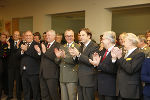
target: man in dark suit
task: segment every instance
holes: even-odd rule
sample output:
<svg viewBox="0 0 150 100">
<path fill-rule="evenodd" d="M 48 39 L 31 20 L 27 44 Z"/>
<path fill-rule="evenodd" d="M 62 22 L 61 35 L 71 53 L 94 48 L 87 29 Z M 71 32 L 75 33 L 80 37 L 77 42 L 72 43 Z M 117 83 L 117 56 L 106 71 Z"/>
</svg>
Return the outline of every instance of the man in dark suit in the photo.
<svg viewBox="0 0 150 100">
<path fill-rule="evenodd" d="M 123 55 L 122 57 L 122 50 L 118 48 L 115 48 L 112 52 L 112 58 L 113 60 L 117 60 L 116 63 L 118 67 L 117 76 L 117 83 L 116 87 L 117 91 L 116 90 L 117 95 L 119 98 L 119 100 L 135 100 L 135 99 L 139 100 L 141 97 L 141 83 L 140 78 L 141 70 L 141 66 L 145 57 L 144 53 L 140 52 L 138 48 L 136 46 L 138 42 L 138 39 L 136 35 L 132 33 L 127 33 L 127 35 L 125 37 L 124 46 L 127 52 L 124 57 Z"/>
<path fill-rule="evenodd" d="M 102 43 L 103 43 L 105 49 L 103 49 L 100 53 L 100 58 L 101 58 L 97 64 L 94 64 L 93 62 L 90 58 L 91 65 L 92 64 L 95 66 L 97 66 L 98 72 L 98 87 L 99 99 L 102 100 L 116 100 L 116 78 L 117 68 L 113 62 L 111 54 L 111 50 L 114 48 L 116 39 L 116 33 L 112 31 L 106 31 L 108 32 L 104 32 L 102 39 Z"/>
<path fill-rule="evenodd" d="M 56 34 L 54 30 L 51 30 L 46 33 L 46 38 L 47 42 L 46 47 L 43 43 L 42 46 L 42 54 L 40 70 L 40 82 L 41 92 L 42 100 L 60 100 L 60 98 L 58 90 L 58 86 L 59 70 L 59 65 L 55 63 L 55 60 L 56 56 L 54 52 L 55 47 L 56 48 L 59 49 L 60 45 L 60 44 L 55 41 L 55 38 Z"/>
<path fill-rule="evenodd" d="M 7 100 L 9 100 L 13 98 L 13 92 L 14 84 L 14 80 L 16 80 L 16 90 L 17 100 L 21 100 L 21 81 L 20 66 L 20 57 L 17 56 L 17 52 L 19 48 L 20 40 L 19 41 L 20 36 L 20 32 L 18 31 L 14 31 L 12 38 L 12 41 L 9 41 L 8 45 L 8 49 L 10 49 L 10 51 L 8 59 L 8 91 L 9 89 L 8 93 L 8 97 Z"/>
<path fill-rule="evenodd" d="M 33 95 L 33 100 L 40 100 L 40 91 L 39 78 L 40 62 L 41 53 L 38 53 L 37 51 L 37 47 L 41 46 L 37 42 L 33 41 L 33 35 L 31 31 L 26 31 L 25 34 L 25 38 L 26 44 L 22 44 L 21 47 L 18 52 L 21 56 L 21 66 L 22 82 L 24 94 L 24 100 L 30 100 L 31 89 L 32 89 Z"/>
<path fill-rule="evenodd" d="M 94 97 L 96 82 L 96 71 L 93 65 L 91 64 L 90 64 L 89 60 L 92 56 L 93 53 L 98 51 L 99 47 L 98 45 L 91 40 L 92 36 L 92 34 L 88 28 L 85 28 L 81 29 L 79 33 L 81 36 L 81 42 L 85 45 L 83 45 L 79 48 L 79 52 L 78 49 L 74 48 L 70 49 L 69 51 L 70 53 L 73 57 L 79 64 L 78 75 L 79 80 L 78 85 L 79 83 L 78 94 L 78 98 L 79 96 L 78 100 L 95 100 L 95 95 Z"/>
<path fill-rule="evenodd" d="M 7 73 L 8 75 L 7 70 L 8 70 L 7 67 L 7 61 L 8 51 L 9 53 L 8 45 L 6 41 L 7 37 L 7 35 L 2 33 L 1 35 L 0 33 L 0 100 L 1 100 L 2 92 L 2 87 L 4 90 L 5 95 L 8 91 L 7 88 L 8 90 L 8 85 L 7 87 L 8 81 L 8 80 L 7 76 L 8 78 Z"/>
<path fill-rule="evenodd" d="M 144 98 L 144 100 L 150 100 L 150 58 L 146 58 L 144 61 L 144 63 L 142 65 L 141 73 L 141 77 L 142 83 L 143 81 L 145 85 L 144 86 L 143 92 Z"/>
</svg>

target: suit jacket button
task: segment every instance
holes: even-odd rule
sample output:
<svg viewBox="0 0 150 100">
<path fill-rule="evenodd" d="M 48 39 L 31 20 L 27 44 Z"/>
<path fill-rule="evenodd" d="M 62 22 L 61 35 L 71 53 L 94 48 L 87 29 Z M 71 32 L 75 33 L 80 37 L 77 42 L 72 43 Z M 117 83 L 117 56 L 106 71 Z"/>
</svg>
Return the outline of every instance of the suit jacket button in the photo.
<svg viewBox="0 0 150 100">
<path fill-rule="evenodd" d="M 66 67 L 65 65 L 64 67 Z"/>
<path fill-rule="evenodd" d="M 74 68 L 73 71 L 75 71 Z"/>
</svg>

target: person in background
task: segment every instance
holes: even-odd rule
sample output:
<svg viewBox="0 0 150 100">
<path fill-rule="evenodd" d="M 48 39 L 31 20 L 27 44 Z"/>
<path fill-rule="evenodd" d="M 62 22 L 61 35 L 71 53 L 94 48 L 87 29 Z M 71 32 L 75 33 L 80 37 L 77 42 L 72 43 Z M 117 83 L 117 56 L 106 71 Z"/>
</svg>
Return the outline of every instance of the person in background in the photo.
<svg viewBox="0 0 150 100">
<path fill-rule="evenodd" d="M 8 45 L 8 49 L 10 49 L 10 51 L 8 59 L 8 91 L 9 89 L 8 94 L 7 100 L 11 100 L 13 98 L 13 94 L 14 82 L 16 79 L 16 90 L 17 100 L 21 100 L 21 83 L 22 85 L 21 81 L 20 66 L 20 57 L 17 56 L 17 52 L 19 48 L 19 45 L 21 45 L 21 41 L 19 40 L 20 38 L 20 32 L 18 31 L 14 31 L 13 35 L 12 36 L 12 41 L 9 41 Z"/>
<path fill-rule="evenodd" d="M 82 43 L 81 40 L 81 36 L 78 32 L 77 37 L 77 42 L 81 47 Z"/>
<path fill-rule="evenodd" d="M 19 40 L 23 41 L 21 42 L 25 44 L 26 43 L 25 38 L 25 32 L 23 32 L 21 36 L 21 39 Z"/>
<path fill-rule="evenodd" d="M 41 41 L 41 36 L 39 32 L 36 32 L 32 35 L 34 35 L 34 41 L 38 43 L 42 42 Z"/>
<path fill-rule="evenodd" d="M 95 100 L 95 94 L 96 80 L 97 82 L 96 77 L 96 71 L 93 65 L 90 64 L 89 60 L 92 56 L 94 52 L 98 52 L 99 46 L 90 39 L 92 39 L 92 35 L 91 31 L 87 28 L 84 28 L 80 30 L 79 33 L 81 36 L 81 42 L 84 44 L 80 46 L 79 51 L 78 49 L 74 47 L 75 48 L 70 48 L 69 51 L 71 55 L 72 55 L 74 60 L 79 64 L 78 73 L 78 100 Z"/>
<path fill-rule="evenodd" d="M 56 40 L 55 38 L 56 42 L 57 42 L 61 44 L 62 44 L 63 35 L 58 33 L 56 35 Z"/>
<path fill-rule="evenodd" d="M 46 43 L 46 32 L 44 32 L 42 37 L 43 37 L 41 41 L 41 43 Z"/>
<path fill-rule="evenodd" d="M 61 94 L 61 100 L 77 100 L 77 83 L 78 79 L 77 74 L 77 66 L 75 62 L 73 61 L 72 57 L 69 52 L 69 48 L 74 48 L 74 47 L 78 49 L 79 49 L 79 45 L 78 44 L 74 42 L 74 34 L 73 30 L 69 29 L 66 30 L 64 35 L 67 42 L 67 43 L 62 46 L 61 46 L 59 50 L 57 49 L 55 49 L 55 53 L 57 57 L 56 61 L 59 63 L 60 67 L 60 78 Z"/>
<path fill-rule="evenodd" d="M 150 30 L 147 30 L 146 34 L 145 35 L 146 38 L 150 37 Z"/>
<path fill-rule="evenodd" d="M 150 57 L 150 48 L 147 43 L 147 41 L 144 35 L 138 35 L 138 37 L 139 41 L 137 46 L 139 47 L 140 51 L 144 53 L 146 58 L 149 57 Z"/>
<path fill-rule="evenodd" d="M 8 78 L 6 77 L 8 77 L 7 73 L 8 75 L 7 69 L 8 71 L 7 66 L 7 60 L 9 49 L 8 50 L 8 45 L 6 41 L 7 39 L 7 35 L 2 33 L 1 35 L 0 33 L 0 100 L 1 100 L 2 92 L 2 88 L 4 90 L 4 94 L 7 95 L 8 95 Z"/>
<path fill-rule="evenodd" d="M 119 37 L 119 48 L 123 49 L 122 50 L 122 55 L 126 55 L 124 54 L 128 51 L 126 51 L 124 45 L 124 41 L 126 34 L 126 32 L 124 32 L 120 34 Z"/>
<path fill-rule="evenodd" d="M 99 48 L 100 46 L 99 50 L 102 51 L 104 48 L 104 44 L 103 46 L 102 39 L 103 35 L 100 35 L 100 41 Z"/>
<path fill-rule="evenodd" d="M 147 43 L 150 48 L 150 37 L 147 37 Z"/>
<path fill-rule="evenodd" d="M 119 37 L 119 43 L 122 48 L 124 44 L 124 39 L 126 35 L 126 32 L 124 32 L 120 34 Z"/>
</svg>

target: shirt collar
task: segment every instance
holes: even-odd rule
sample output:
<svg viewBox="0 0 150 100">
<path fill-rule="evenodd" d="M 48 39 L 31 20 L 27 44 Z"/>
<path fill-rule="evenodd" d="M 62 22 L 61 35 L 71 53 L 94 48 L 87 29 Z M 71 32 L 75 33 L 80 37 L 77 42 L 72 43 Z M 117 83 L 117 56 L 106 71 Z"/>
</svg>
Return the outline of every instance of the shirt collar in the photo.
<svg viewBox="0 0 150 100">
<path fill-rule="evenodd" d="M 32 41 L 28 43 L 30 46 L 33 41 L 32 39 Z"/>
<path fill-rule="evenodd" d="M 47 43 L 51 45 L 55 42 L 55 41 L 55 40 L 50 43 Z"/>
<path fill-rule="evenodd" d="M 141 48 L 142 49 L 143 49 L 148 45 L 146 45 Z"/>
<path fill-rule="evenodd" d="M 14 39 L 14 43 L 17 42 L 18 44 L 19 40 L 15 41 Z"/>
<path fill-rule="evenodd" d="M 109 52 L 113 49 L 115 45 L 111 46 L 109 49 L 108 47 L 108 52 Z"/>
<path fill-rule="evenodd" d="M 74 41 L 70 43 L 67 43 L 67 47 L 69 44 L 69 48 L 73 43 Z"/>
<path fill-rule="evenodd" d="M 128 55 L 129 55 L 136 49 L 138 48 L 136 47 L 130 50 L 128 50 Z"/>
<path fill-rule="evenodd" d="M 85 44 L 83 45 L 87 47 L 88 45 L 88 44 L 92 41 L 90 40 Z"/>
</svg>

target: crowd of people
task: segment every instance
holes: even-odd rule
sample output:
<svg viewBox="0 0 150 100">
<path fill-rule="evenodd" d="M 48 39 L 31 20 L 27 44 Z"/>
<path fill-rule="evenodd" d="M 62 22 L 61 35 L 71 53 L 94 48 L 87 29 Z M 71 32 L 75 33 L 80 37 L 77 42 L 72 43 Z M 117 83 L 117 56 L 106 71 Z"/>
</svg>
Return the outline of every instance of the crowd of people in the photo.
<svg viewBox="0 0 150 100">
<path fill-rule="evenodd" d="M 128 33 L 124 32 L 120 34 L 118 39 L 115 32 L 111 31 L 107 31 L 100 35 L 100 44 L 97 44 L 92 38 L 92 32 L 87 28 L 82 28 L 77 35 L 78 39 L 79 40 L 75 41 L 75 34 L 72 29 L 68 29 L 64 32 L 64 36 L 65 42 L 63 40 L 63 34 L 57 34 L 53 29 L 43 33 L 43 38 L 41 38 L 41 34 L 38 32 L 32 33 L 31 31 L 27 31 L 21 34 L 19 31 L 14 31 L 11 37 L 7 32 L 0 33 L 0 99 L 2 94 L 7 96 L 7 100 L 11 100 L 13 97 L 14 81 L 16 88 L 16 96 L 17 100 L 24 98 L 24 100 L 79 100 L 94 100 L 97 93 L 99 100 L 150 100 L 150 31 L 147 32 L 146 35 L 136 35 L 132 33 Z"/>
</svg>

